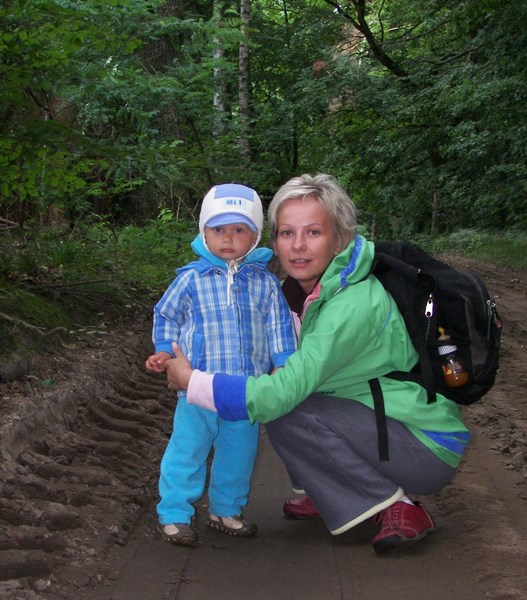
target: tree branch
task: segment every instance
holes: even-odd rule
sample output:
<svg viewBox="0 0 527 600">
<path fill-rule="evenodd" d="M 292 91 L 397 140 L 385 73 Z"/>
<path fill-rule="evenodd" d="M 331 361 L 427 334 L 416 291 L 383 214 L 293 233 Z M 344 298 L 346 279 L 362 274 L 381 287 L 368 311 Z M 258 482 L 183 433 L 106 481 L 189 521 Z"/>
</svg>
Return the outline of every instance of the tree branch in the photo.
<svg viewBox="0 0 527 600">
<path fill-rule="evenodd" d="M 4 218 L 0 217 L 0 229 L 9 229 L 18 227 L 20 225 L 17 223 Z"/>
<path fill-rule="evenodd" d="M 20 319 L 13 317 L 2 312 L 0 312 L 0 318 L 1 318 L 35 332 L 42 336 L 48 336 L 58 332 L 59 331 L 67 331 L 67 329 L 63 327 L 56 327 L 51 330 L 47 331 L 47 332 L 41 328 L 30 324 Z"/>
<path fill-rule="evenodd" d="M 381 44 L 377 41 L 366 20 L 365 9 L 365 0 L 351 0 L 356 12 L 356 18 L 346 12 L 340 4 L 333 0 L 324 0 L 327 4 L 331 6 L 355 27 L 359 32 L 363 34 L 373 54 L 378 61 L 397 77 L 404 78 L 408 77 L 408 73 L 389 56 L 382 48 Z"/>
</svg>

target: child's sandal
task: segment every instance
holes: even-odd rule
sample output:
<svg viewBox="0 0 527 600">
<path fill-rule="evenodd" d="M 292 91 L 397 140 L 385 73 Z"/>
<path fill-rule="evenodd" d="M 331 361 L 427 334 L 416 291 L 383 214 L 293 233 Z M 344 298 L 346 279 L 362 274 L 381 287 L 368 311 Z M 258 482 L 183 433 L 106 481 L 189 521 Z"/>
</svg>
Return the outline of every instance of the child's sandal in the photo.
<svg viewBox="0 0 527 600">
<path fill-rule="evenodd" d="M 241 537 L 251 537 L 255 535 L 257 531 L 257 527 L 256 524 L 247 522 L 241 515 L 235 515 L 231 517 L 222 517 L 214 515 L 209 515 L 209 518 L 207 522 L 208 526 L 223 532 L 229 535 Z"/>
<path fill-rule="evenodd" d="M 159 525 L 158 529 L 162 537 L 167 541 L 173 544 L 179 545 L 190 546 L 194 545 L 197 541 L 197 534 L 191 525 L 184 523 L 172 523 L 174 524 Z"/>
</svg>

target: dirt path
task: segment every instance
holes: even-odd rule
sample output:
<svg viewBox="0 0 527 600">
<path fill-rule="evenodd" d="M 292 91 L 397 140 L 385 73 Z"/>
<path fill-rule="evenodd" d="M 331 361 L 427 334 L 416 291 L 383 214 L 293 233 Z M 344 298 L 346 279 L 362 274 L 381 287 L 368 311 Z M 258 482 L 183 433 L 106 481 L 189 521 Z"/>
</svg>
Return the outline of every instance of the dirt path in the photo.
<svg viewBox="0 0 527 600">
<path fill-rule="evenodd" d="M 527 599 L 527 361 L 526 357 L 527 275 L 476 266 L 494 295 L 505 324 L 501 368 L 497 385 L 482 402 L 465 409 L 465 417 L 476 438 L 453 485 L 425 502 L 440 526 L 438 533 L 408 554 L 384 559 L 374 555 L 369 541 L 373 533 L 369 523 L 337 539 L 329 535 L 321 522 L 298 522 L 282 519 L 281 504 L 290 491 L 286 473 L 269 446 L 264 431 L 248 512 L 259 524 L 259 536 L 250 540 L 237 540 L 206 529 L 204 519 L 206 498 L 198 505 L 200 546 L 191 550 L 170 546 L 155 534 L 155 507 L 158 464 L 171 423 L 173 396 L 166 390 L 163 379 L 146 375 L 141 364 L 149 348 L 149 314 L 134 317 L 133 328 L 118 323 L 117 335 L 79 338 L 75 347 L 49 357 L 46 379 L 0 384 L 0 598 L 7 600 L 123 600 L 266 599 L 293 600 L 397 598 L 457 599 Z"/>
</svg>

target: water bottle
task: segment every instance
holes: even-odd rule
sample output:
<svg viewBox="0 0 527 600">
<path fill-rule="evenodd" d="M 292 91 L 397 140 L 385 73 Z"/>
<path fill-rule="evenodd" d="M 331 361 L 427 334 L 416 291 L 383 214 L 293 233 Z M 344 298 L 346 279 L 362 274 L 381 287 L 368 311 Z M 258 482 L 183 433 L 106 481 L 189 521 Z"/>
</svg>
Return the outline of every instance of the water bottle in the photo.
<svg viewBox="0 0 527 600">
<path fill-rule="evenodd" d="M 469 381 L 469 375 L 461 361 L 457 353 L 458 348 L 455 344 L 449 343 L 451 338 L 445 332 L 444 327 L 438 327 L 440 335 L 438 339 L 444 343 L 439 346 L 438 351 L 441 358 L 442 366 L 446 384 L 452 388 L 461 386 L 465 384 Z"/>
</svg>

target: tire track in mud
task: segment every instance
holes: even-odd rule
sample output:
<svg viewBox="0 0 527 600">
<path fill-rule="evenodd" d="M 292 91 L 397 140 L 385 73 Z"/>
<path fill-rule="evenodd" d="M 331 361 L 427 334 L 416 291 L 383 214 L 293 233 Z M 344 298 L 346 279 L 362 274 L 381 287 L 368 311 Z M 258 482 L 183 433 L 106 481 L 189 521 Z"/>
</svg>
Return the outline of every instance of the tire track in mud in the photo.
<svg viewBox="0 0 527 600">
<path fill-rule="evenodd" d="M 104 566 L 104 557 L 115 544 L 123 545 L 135 522 L 156 493 L 159 461 L 171 426 L 175 396 L 166 387 L 164 376 L 149 376 L 144 369 L 144 360 L 150 349 L 148 335 L 128 336 L 126 350 L 109 346 L 93 352 L 58 389 L 18 399 L 23 406 L 4 418 L 0 428 L 0 597 L 6 600 L 27 600 L 81 597 L 83 590 L 97 584 Z M 1 404 L 17 404 L 16 392 L 13 397 L 3 396 Z"/>
</svg>

